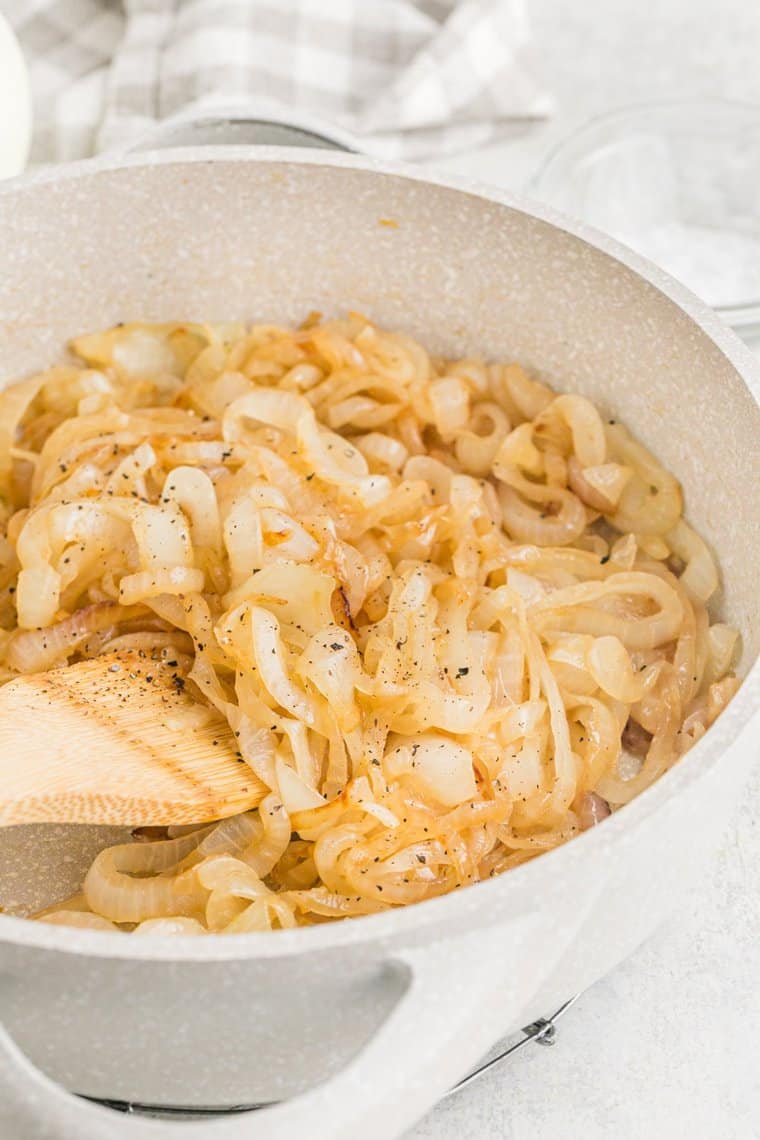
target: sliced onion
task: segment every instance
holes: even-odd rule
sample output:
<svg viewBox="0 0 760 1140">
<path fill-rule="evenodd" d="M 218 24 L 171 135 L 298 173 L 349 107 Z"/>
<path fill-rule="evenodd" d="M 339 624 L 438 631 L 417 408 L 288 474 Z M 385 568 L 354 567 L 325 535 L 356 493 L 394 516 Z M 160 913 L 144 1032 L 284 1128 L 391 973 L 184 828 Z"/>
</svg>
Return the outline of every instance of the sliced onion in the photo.
<svg viewBox="0 0 760 1140">
<path fill-rule="evenodd" d="M 191 535 L 194 546 L 208 552 L 217 559 L 221 557 L 222 539 L 218 505 L 215 491 L 212 481 L 206 473 L 194 467 L 180 465 L 169 472 L 164 482 L 162 494 L 162 502 L 175 502 L 189 518 Z"/>
<path fill-rule="evenodd" d="M 500 719 L 501 738 L 506 744 L 530 736 L 539 731 L 547 713 L 547 703 L 543 700 L 535 700 L 522 702 L 505 710 Z"/>
<path fill-rule="evenodd" d="M 705 676 L 705 680 L 708 684 L 720 679 L 731 668 L 739 643 L 739 636 L 738 631 L 731 627 L 722 623 L 716 623 L 709 627 L 707 632 L 708 648 L 708 659 Z"/>
<path fill-rule="evenodd" d="M 285 809 L 289 815 L 317 807 L 325 803 L 325 799 L 279 756 L 275 760 L 275 769 L 280 796 Z"/>
<path fill-rule="evenodd" d="M 655 574 L 632 571 L 617 573 L 600 582 L 589 582 L 555 591 L 532 605 L 533 622 L 543 630 L 586 633 L 592 636 L 615 636 L 630 650 L 650 649 L 674 639 L 678 634 L 683 618 L 683 606 L 675 590 Z M 614 594 L 650 599 L 657 607 L 657 613 L 636 619 L 623 617 L 589 604 Z"/>
<path fill-rule="evenodd" d="M 423 456 L 414 455 L 406 463 L 403 470 L 404 479 L 426 484 L 436 504 L 445 503 L 449 501 L 452 473 L 451 468 L 446 465 L 439 460 L 427 455 Z"/>
<path fill-rule="evenodd" d="M 610 548 L 610 563 L 614 563 L 616 569 L 631 570 L 635 563 L 638 552 L 638 547 L 636 537 L 632 534 L 627 534 L 617 539 Z"/>
<path fill-rule="evenodd" d="M 603 513 L 609 513 L 615 509 L 623 490 L 633 474 L 632 468 L 616 463 L 611 463 L 583 468 L 575 456 L 570 456 L 568 463 L 569 487 L 589 506 Z"/>
<path fill-rule="evenodd" d="M 465 431 L 459 432 L 454 442 L 455 455 L 465 471 L 478 476 L 486 476 L 490 473 L 496 456 L 511 428 L 507 415 L 498 405 L 490 402 L 475 404 Z"/>
<path fill-rule="evenodd" d="M 634 474 L 623 489 L 615 512 L 609 516 L 610 523 L 621 532 L 652 535 L 663 535 L 674 527 L 680 517 L 683 505 L 682 493 L 678 481 L 655 460 L 653 456 L 620 425 L 616 424 L 606 429 L 611 455 L 633 469 Z"/>
<path fill-rule="evenodd" d="M 108 495 L 119 495 L 124 496 L 133 494 L 142 498 L 146 497 L 145 476 L 156 463 L 156 455 L 154 450 L 149 444 L 145 443 L 140 445 L 120 462 L 109 477 L 103 489 L 104 493 Z"/>
<path fill-rule="evenodd" d="M 273 792 L 261 802 L 258 812 L 262 828 L 262 836 L 244 854 L 243 858 L 261 878 L 269 874 L 288 848 L 292 833 L 292 827 L 289 815 L 279 797 Z"/>
<path fill-rule="evenodd" d="M 0 488 L 6 491 L 13 468 L 11 449 L 16 440 L 18 426 L 25 412 L 45 382 L 45 373 L 5 388 L 0 394 Z"/>
<path fill-rule="evenodd" d="M 599 687 L 615 699 L 628 704 L 634 703 L 642 697 L 642 682 L 634 672 L 629 654 L 620 640 L 613 636 L 602 636 L 593 640 L 586 657 L 591 674 Z"/>
<path fill-rule="evenodd" d="M 143 600 L 163 595 L 184 595 L 202 592 L 204 584 L 204 574 L 202 570 L 180 566 L 173 566 L 164 568 L 155 568 L 124 576 L 119 584 L 119 601 L 124 606 L 131 606 Z"/>
<path fill-rule="evenodd" d="M 173 867 L 186 855 L 195 850 L 206 831 L 197 831 L 185 837 L 156 843 L 129 844 L 104 849 L 95 859 L 86 876 L 83 889 L 88 904 L 93 911 L 115 922 L 137 923 L 149 918 L 182 915 L 191 917 L 204 901 L 193 882 L 182 876 L 164 877 L 159 873 Z"/>
<path fill-rule="evenodd" d="M 434 381 L 429 385 L 428 394 L 432 409 L 433 421 L 441 436 L 446 441 L 451 440 L 457 432 L 464 428 L 469 418 L 469 406 L 470 394 L 468 386 L 457 377 L 446 377 Z"/>
<path fill-rule="evenodd" d="M 373 688 L 372 682 L 364 673 L 356 646 L 349 632 L 335 625 L 328 625 L 310 639 L 297 665 L 300 676 L 307 678 L 325 698 L 333 711 L 341 731 L 344 735 L 352 731 L 360 723 L 360 711 L 356 701 L 356 691 L 371 692 Z"/>
<path fill-rule="evenodd" d="M 22 673 L 40 672 L 62 663 L 93 633 L 115 626 L 144 612 L 141 607 L 126 608 L 116 603 L 103 602 L 79 610 L 68 619 L 43 629 L 18 633 L 11 638 L 6 649 L 6 659 L 10 667 Z"/>
<path fill-rule="evenodd" d="M 545 794 L 546 774 L 542 756 L 542 738 L 540 733 L 531 733 L 510 748 L 506 749 L 497 772 L 497 783 L 508 792 L 511 797 L 526 804 L 538 796 Z"/>
<path fill-rule="evenodd" d="M 17 579 L 16 602 L 19 627 L 23 629 L 39 629 L 54 623 L 60 605 L 61 577 L 51 566 L 45 563 L 40 563 L 20 571 Z"/>
<path fill-rule="evenodd" d="M 502 442 L 493 460 L 493 470 L 495 475 L 500 478 L 511 469 L 519 469 L 531 475 L 539 475 L 543 468 L 543 461 L 540 453 L 533 442 L 533 423 L 524 423 L 513 429 L 509 435 Z"/>
<path fill-rule="evenodd" d="M 530 379 L 521 367 L 516 364 L 510 364 L 503 367 L 501 371 L 501 381 L 505 388 L 508 395 L 525 419 L 533 419 L 546 409 L 555 397 L 551 389 L 537 381 Z"/>
<path fill-rule="evenodd" d="M 175 364 L 174 355 L 166 342 L 143 330 L 136 329 L 129 338 L 123 338 L 114 344 L 112 355 L 113 362 L 121 368 L 126 375 L 133 377 L 151 377 L 162 372 L 170 372 Z M 80 338 L 80 349 L 83 345 L 84 338 Z"/>
<path fill-rule="evenodd" d="M 257 899 L 269 893 L 268 889 L 254 869 L 241 860 L 225 855 L 218 855 L 203 860 L 197 867 L 195 873 L 200 884 L 209 891 L 223 891 L 239 898 Z"/>
<path fill-rule="evenodd" d="M 178 916 L 148 919 L 136 925 L 133 933 L 144 935 L 179 936 L 191 936 L 204 935 L 208 933 L 207 928 L 196 919 Z"/>
<path fill-rule="evenodd" d="M 317 711 L 315 703 L 309 695 L 292 682 L 289 676 L 277 619 L 268 611 L 259 606 L 252 606 L 251 610 L 252 636 L 254 658 L 263 683 L 272 698 L 289 712 L 309 725 L 317 723 Z"/>
<path fill-rule="evenodd" d="M 594 642 L 587 634 L 561 634 L 552 638 L 546 650 L 546 658 L 560 687 L 567 692 L 580 695 L 593 693 L 599 685 L 595 678 L 589 666 L 588 653 Z"/>
<path fill-rule="evenodd" d="M 596 407 L 587 398 L 574 394 L 565 394 L 557 397 L 541 412 L 540 423 L 557 416 L 570 430 L 574 454 L 582 468 L 597 468 L 605 462 L 607 447 L 603 423 Z"/>
<path fill-rule="evenodd" d="M 656 560 L 663 561 L 668 558 L 671 552 L 670 547 L 659 535 L 641 534 L 636 535 L 637 545 L 643 553 Z"/>
<path fill-rule="evenodd" d="M 474 797 L 477 791 L 471 752 L 451 738 L 436 734 L 427 734 L 422 736 L 410 738 L 392 748 L 386 755 L 383 762 L 384 769 L 389 780 L 407 776 L 417 783 L 430 795 L 446 806 L 455 806 Z"/>
<path fill-rule="evenodd" d="M 331 600 L 336 587 L 335 579 L 312 566 L 302 565 L 283 560 L 265 567 L 246 581 L 244 585 L 225 597 L 225 604 L 231 607 L 238 604 L 244 598 L 270 611 L 282 625 L 300 626 L 308 635 L 332 623 Z"/>
<path fill-rule="evenodd" d="M 691 596 L 702 602 L 706 602 L 718 588 L 719 582 L 717 567 L 706 543 L 682 518 L 664 538 L 672 551 L 687 564 L 680 576 L 681 583 Z"/>
<path fill-rule="evenodd" d="M 546 596 L 547 591 L 546 586 L 537 578 L 511 567 L 507 570 L 506 579 L 506 585 L 513 591 L 527 604 L 531 604 Z"/>
<path fill-rule="evenodd" d="M 557 546 L 569 544 L 578 538 L 586 526 L 586 516 L 581 502 L 571 493 L 561 488 L 529 484 L 521 479 L 520 486 L 531 498 L 538 501 L 539 506 L 534 507 L 525 502 L 512 486 L 503 485 L 499 489 L 499 496 L 505 530 L 518 541 L 543 546 Z M 560 509 L 556 515 L 550 515 L 539 507 L 550 502 L 558 502 Z"/>
<path fill-rule="evenodd" d="M 118 931 L 118 927 L 114 923 L 99 915 L 85 911 L 61 910 L 57 911 L 51 911 L 41 916 L 37 920 L 48 924 L 64 926 L 82 929 L 88 929 L 102 931 Z"/>
<path fill-rule="evenodd" d="M 311 417 L 313 413 L 307 400 L 295 393 L 260 387 L 250 392 L 231 403 L 224 415 L 222 423 L 223 432 L 225 440 L 233 440 L 240 438 L 245 419 L 256 423 L 270 425 L 294 435 L 300 418 L 305 415 Z"/>
<path fill-rule="evenodd" d="M 235 854 L 244 850 L 256 838 L 260 831 L 260 826 L 252 813 L 243 813 L 225 819 L 208 833 L 198 846 L 198 853 L 204 856 L 223 853 L 228 854 Z"/>
<path fill-rule="evenodd" d="M 397 472 L 402 469 L 409 455 L 408 451 L 404 444 L 390 436 L 377 432 L 371 432 L 365 435 L 356 437 L 354 443 L 370 464 L 381 471 L 392 471 Z"/>
<path fill-rule="evenodd" d="M 339 489 L 345 488 L 346 494 L 355 499 L 358 505 L 367 506 L 377 503 L 388 496 L 392 486 L 387 476 L 360 473 L 360 464 L 367 473 L 366 462 L 360 452 L 341 437 L 319 428 L 311 412 L 300 417 L 297 427 L 297 438 L 305 458 L 314 468 L 319 470 L 321 479 Z"/>
</svg>

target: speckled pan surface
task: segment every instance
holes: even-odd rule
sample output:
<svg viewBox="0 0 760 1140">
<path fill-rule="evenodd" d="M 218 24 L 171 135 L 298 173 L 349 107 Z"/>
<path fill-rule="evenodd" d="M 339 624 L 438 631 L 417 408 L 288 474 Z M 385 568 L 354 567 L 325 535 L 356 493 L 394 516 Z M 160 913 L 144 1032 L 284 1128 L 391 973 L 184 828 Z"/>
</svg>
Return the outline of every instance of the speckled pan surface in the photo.
<svg viewBox="0 0 760 1140">
<path fill-rule="evenodd" d="M 759 383 L 755 361 L 698 301 L 630 252 L 508 196 L 342 155 L 222 148 L 104 161 L 26 180 L 0 190 L 0 378 L 3 382 L 51 362 L 69 336 L 126 319 L 299 320 L 312 308 L 333 314 L 353 308 L 414 335 L 435 351 L 517 359 L 559 387 L 580 390 L 630 426 L 683 480 L 688 512 L 719 554 L 725 586 L 718 607 L 742 630 L 748 671 L 760 640 L 756 580 L 760 533 L 756 501 L 760 463 Z M 497 880 L 409 910 L 333 926 L 262 936 L 165 941 L 67 931 L 0 917 L 0 1014 L 33 1060 L 63 1084 L 94 1095 L 168 1103 L 239 1103 L 289 1096 L 338 1071 L 373 1033 L 404 987 L 387 961 L 412 953 L 440 972 L 437 1006 L 450 1009 L 447 1024 L 464 1026 L 477 998 L 475 981 L 451 989 L 452 939 L 479 930 L 484 966 L 496 946 L 490 1015 L 479 1017 L 466 1039 L 443 1036 L 436 1074 L 416 1083 L 393 1119 L 364 1134 L 389 1137 L 435 1098 L 437 1082 L 454 1078 L 498 1032 L 594 980 L 648 936 L 698 870 L 731 810 L 754 750 L 747 727 L 758 702 L 759 676 L 756 668 L 731 707 L 676 770 L 598 830 Z M 41 856 L 35 830 L 0 832 L 0 903 L 20 907 L 56 893 L 79 876 L 92 830 L 66 845 L 56 832 Z M 140 1057 L 154 1032 L 166 1043 L 159 1068 Z M 122 1027 L 117 1040 L 102 1048 L 115 1010 Z M 187 1021 L 188 990 L 207 995 Z M 434 1010 L 419 1033 L 433 1051 Z M 302 1044 L 294 1060 L 275 1026 Z M 215 1035 L 213 1056 L 199 1043 Z"/>
</svg>

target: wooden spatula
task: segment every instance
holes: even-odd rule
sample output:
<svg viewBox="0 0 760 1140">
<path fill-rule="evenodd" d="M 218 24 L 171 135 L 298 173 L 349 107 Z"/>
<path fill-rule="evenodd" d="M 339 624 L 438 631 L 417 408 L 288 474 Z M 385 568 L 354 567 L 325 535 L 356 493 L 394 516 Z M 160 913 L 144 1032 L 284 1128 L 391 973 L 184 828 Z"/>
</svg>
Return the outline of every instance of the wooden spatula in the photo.
<svg viewBox="0 0 760 1140">
<path fill-rule="evenodd" d="M 19 678 L 0 687 L 0 825 L 39 822 L 58 822 L 121 825 L 161 825 L 199 822 L 224 817 L 255 807 L 268 791 L 239 756 L 234 735 L 223 718 L 210 709 L 206 721 L 175 668 L 125 650 L 55 670 Z"/>
</svg>

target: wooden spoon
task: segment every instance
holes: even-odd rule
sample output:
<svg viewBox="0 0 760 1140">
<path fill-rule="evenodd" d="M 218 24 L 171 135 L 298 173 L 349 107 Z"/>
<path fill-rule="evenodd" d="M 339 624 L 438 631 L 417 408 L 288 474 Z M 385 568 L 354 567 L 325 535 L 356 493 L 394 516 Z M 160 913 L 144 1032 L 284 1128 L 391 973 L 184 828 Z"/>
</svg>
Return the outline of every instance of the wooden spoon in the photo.
<svg viewBox="0 0 760 1140">
<path fill-rule="evenodd" d="M 44 673 L 20 677 L 0 687 L 0 825 L 39 822 L 58 822 L 121 825 L 163 825 L 201 822 L 221 818 L 255 807 L 268 791 L 240 757 L 233 733 L 220 715 L 193 700 L 176 668 L 132 651 L 121 651 Z"/>
</svg>

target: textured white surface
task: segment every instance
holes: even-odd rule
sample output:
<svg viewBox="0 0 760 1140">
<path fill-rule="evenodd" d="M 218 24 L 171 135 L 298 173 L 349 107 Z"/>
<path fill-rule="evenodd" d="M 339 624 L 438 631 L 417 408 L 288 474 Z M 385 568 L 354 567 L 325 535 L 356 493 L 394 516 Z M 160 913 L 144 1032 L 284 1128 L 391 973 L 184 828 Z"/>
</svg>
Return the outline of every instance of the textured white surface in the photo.
<svg viewBox="0 0 760 1140">
<path fill-rule="evenodd" d="M 756 1140 L 760 1131 L 760 770 L 747 790 L 744 806 L 704 886 L 674 920 L 624 965 L 585 994 L 564 1019 L 554 1048 L 530 1047 L 503 1068 L 440 1105 L 408 1134 L 407 1140 L 530 1140 L 542 1138 L 597 1140 Z M 444 168 L 514 188 L 523 187 L 542 159 L 561 137 L 592 115 L 638 100 L 713 94 L 760 103 L 760 6 L 750 0 L 662 0 L 655 10 L 631 0 L 587 0 L 580 6 L 558 0 L 531 0 L 532 21 L 544 58 L 544 77 L 557 98 L 557 115 L 528 135 L 475 154 L 447 160 Z"/>
</svg>

